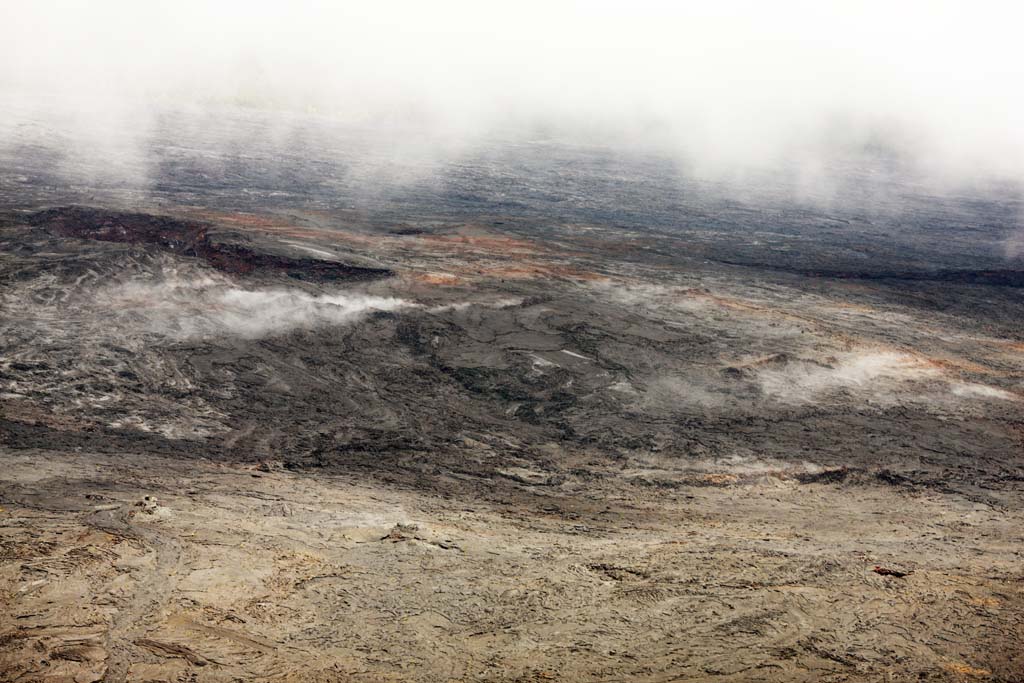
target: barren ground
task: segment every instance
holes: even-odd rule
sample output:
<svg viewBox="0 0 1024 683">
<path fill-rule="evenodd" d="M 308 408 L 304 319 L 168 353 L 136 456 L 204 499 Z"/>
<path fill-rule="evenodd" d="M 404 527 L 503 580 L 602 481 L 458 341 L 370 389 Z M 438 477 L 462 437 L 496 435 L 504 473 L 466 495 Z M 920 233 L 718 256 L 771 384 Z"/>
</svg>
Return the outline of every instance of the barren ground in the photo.
<svg viewBox="0 0 1024 683">
<path fill-rule="evenodd" d="M 142 189 L 109 181 L 81 159 L 75 184 L 53 171 L 56 152 L 31 140 L 3 151 L 0 199 L 0 679 L 13 681 L 704 680 L 737 681 L 1024 681 L 1024 419 L 1024 313 L 1019 190 L 992 188 L 939 196 L 865 170 L 833 201 L 782 199 L 772 186 L 733 201 L 726 190 L 667 176 L 663 165 L 596 158 L 593 151 L 529 146 L 452 163 L 442 178 L 367 195 L 354 191 L 353 171 L 318 158 L 315 144 L 289 155 L 262 148 L 247 119 L 233 123 L 255 146 L 242 156 L 155 140 L 150 183 Z"/>
</svg>

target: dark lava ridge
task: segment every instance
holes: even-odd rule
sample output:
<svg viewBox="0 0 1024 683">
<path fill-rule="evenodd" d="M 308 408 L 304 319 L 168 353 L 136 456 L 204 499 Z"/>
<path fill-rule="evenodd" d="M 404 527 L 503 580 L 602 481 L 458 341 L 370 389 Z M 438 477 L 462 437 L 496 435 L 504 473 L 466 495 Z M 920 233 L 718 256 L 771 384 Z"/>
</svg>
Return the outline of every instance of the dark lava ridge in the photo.
<svg viewBox="0 0 1024 683">
<path fill-rule="evenodd" d="M 928 270 L 890 270 L 868 271 L 810 268 L 803 268 L 786 265 L 717 259 L 717 263 L 788 273 L 806 277 L 851 280 L 885 280 L 908 281 L 947 282 L 962 284 L 1018 288 L 1024 287 L 1024 271 L 1013 269 L 950 269 Z"/>
<path fill-rule="evenodd" d="M 181 220 L 165 216 L 137 213 L 114 212 L 90 207 L 70 206 L 44 210 L 29 217 L 28 224 L 44 228 L 60 236 L 111 242 L 155 245 L 179 255 L 201 258 L 219 271 L 243 275 L 261 271 L 281 272 L 295 279 L 319 281 L 368 280 L 389 277 L 394 273 L 389 269 L 358 266 L 332 261 L 289 257 L 259 252 L 241 245 L 214 242 L 209 233 L 210 225 L 202 222 Z"/>
</svg>

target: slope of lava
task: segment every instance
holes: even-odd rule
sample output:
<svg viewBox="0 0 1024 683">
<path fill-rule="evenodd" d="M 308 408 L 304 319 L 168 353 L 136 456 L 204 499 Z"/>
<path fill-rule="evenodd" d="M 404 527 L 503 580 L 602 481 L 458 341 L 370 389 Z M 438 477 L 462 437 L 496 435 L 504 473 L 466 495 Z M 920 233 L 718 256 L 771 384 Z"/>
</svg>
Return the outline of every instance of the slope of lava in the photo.
<svg viewBox="0 0 1024 683">
<path fill-rule="evenodd" d="M 359 266 L 333 261 L 290 257 L 260 252 L 241 245 L 215 242 L 209 234 L 210 224 L 194 221 L 185 221 L 165 216 L 137 213 L 114 212 L 90 207 L 70 206 L 46 210 L 32 215 L 27 221 L 31 225 L 44 228 L 60 236 L 111 242 L 155 245 L 180 255 L 201 258 L 218 270 L 234 274 L 248 274 L 257 271 L 279 272 L 296 279 L 323 281 L 354 280 L 370 280 L 389 276 L 393 274 L 389 269 Z"/>
</svg>

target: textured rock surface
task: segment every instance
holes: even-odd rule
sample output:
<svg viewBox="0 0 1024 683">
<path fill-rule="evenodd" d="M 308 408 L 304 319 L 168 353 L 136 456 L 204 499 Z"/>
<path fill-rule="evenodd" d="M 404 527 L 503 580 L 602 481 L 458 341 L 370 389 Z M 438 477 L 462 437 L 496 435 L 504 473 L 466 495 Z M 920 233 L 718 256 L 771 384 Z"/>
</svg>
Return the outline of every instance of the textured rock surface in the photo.
<svg viewBox="0 0 1024 683">
<path fill-rule="evenodd" d="M 1022 524 L 1024 349 L 1020 254 L 1010 249 L 1022 208 L 1018 189 L 982 188 L 967 196 L 928 194 L 870 170 L 846 169 L 847 185 L 830 201 L 789 197 L 769 183 L 731 200 L 728 189 L 672 176 L 664 165 L 567 147 L 499 149 L 451 164 L 429 180 L 364 191 L 345 164 L 320 157 L 312 146 L 286 154 L 260 146 L 259 123 L 243 117 L 208 135 L 247 129 L 247 154 L 189 152 L 154 134 L 151 176 L 142 188 L 94 179 L 71 185 L 52 175 L 53 155 L 30 145 L 2 150 L 0 200 L 0 679 L 28 681 L 445 680 L 1023 680 Z"/>
</svg>

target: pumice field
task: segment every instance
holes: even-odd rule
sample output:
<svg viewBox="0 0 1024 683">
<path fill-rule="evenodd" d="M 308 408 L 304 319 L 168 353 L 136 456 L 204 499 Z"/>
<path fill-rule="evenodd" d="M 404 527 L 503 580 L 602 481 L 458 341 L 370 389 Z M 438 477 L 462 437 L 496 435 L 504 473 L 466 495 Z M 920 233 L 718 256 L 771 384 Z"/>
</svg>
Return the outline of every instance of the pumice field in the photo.
<svg viewBox="0 0 1024 683">
<path fill-rule="evenodd" d="M 268 2 L 139 6 L 102 0 L 89 10 L 49 1 L 0 13 L 0 683 L 362 683 L 407 682 L 1024 683 L 1024 146 L 1010 84 L 1024 81 L 1007 31 L 1021 22 L 938 6 L 928 14 L 826 9 L 827 26 L 792 8 L 734 14 L 569 3 L 504 12 L 442 2 L 434 9 L 287 8 Z"/>
</svg>

